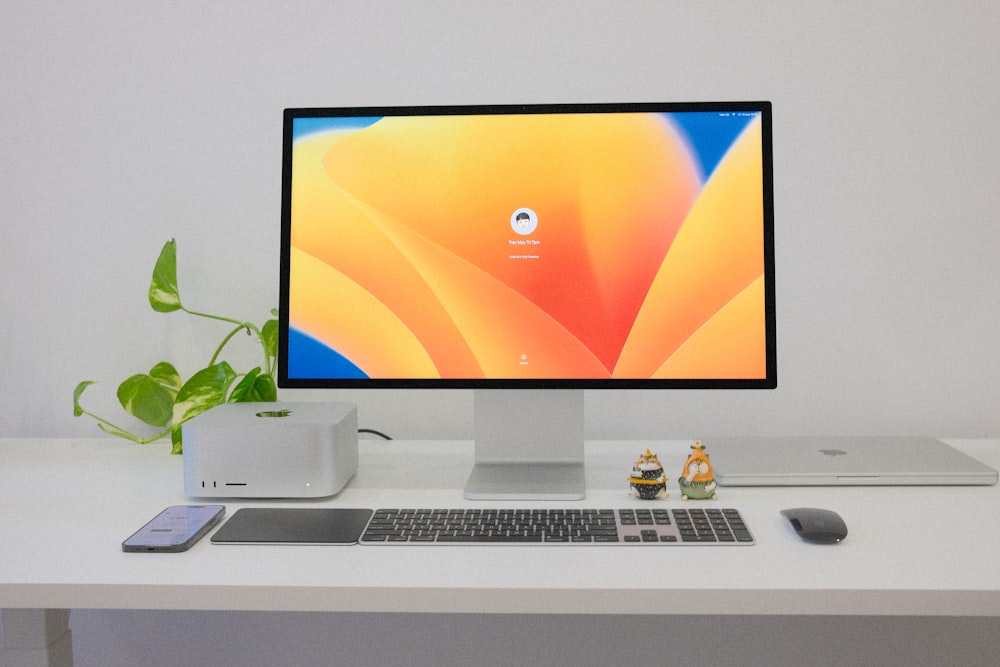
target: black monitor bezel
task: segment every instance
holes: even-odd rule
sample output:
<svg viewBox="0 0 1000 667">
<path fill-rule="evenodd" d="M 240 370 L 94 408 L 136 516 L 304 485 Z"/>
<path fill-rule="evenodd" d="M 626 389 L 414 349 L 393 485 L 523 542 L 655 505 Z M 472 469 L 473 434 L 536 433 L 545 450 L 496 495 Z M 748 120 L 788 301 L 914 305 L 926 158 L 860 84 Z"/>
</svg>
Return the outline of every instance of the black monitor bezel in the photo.
<svg viewBox="0 0 1000 667">
<path fill-rule="evenodd" d="M 283 115 L 278 366 L 277 385 L 282 388 L 327 389 L 351 388 L 390 389 L 774 389 L 777 385 L 777 374 L 772 119 L 770 101 L 739 101 L 735 102 L 673 102 L 669 103 L 535 104 L 328 107 L 286 108 Z M 762 137 L 764 244 L 766 374 L 763 378 L 649 379 L 567 379 L 401 378 L 346 379 L 328 378 L 288 378 L 287 373 L 287 358 L 289 287 L 291 236 L 291 204 L 293 121 L 298 118 L 373 116 L 517 114 L 576 113 L 701 112 L 708 111 L 756 112 L 761 114 Z"/>
</svg>

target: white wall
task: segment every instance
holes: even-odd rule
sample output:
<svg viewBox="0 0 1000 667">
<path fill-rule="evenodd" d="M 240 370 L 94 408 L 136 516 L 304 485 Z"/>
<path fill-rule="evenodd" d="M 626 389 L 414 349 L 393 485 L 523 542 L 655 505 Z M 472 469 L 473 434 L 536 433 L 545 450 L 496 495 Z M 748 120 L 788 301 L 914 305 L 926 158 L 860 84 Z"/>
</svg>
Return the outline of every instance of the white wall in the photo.
<svg viewBox="0 0 1000 667">
<path fill-rule="evenodd" d="M 1000 284 L 995 263 L 1000 254 L 1000 76 L 1000 5 L 992 1 L 700 2 L 315 2 L 70 2 L 63 0 L 6 0 L 0 33 L 0 436 L 78 436 L 98 433 L 91 421 L 71 418 L 71 390 L 82 378 L 105 381 L 87 394 L 91 403 L 110 402 L 118 381 L 167 357 L 188 373 L 212 353 L 202 324 L 149 311 L 144 298 L 152 263 L 165 239 L 179 239 L 181 291 L 189 307 L 263 320 L 277 301 L 281 109 L 287 106 L 394 104 L 769 99 L 774 103 L 779 389 L 772 392 L 592 392 L 588 397 L 588 433 L 595 437 L 677 437 L 745 433 L 929 433 L 956 436 L 1000 436 Z M 402 437 L 466 437 L 471 429 L 471 398 L 466 392 L 340 394 L 360 404 L 362 423 Z M 101 639 L 77 630 L 76 645 L 96 647 Z"/>
<path fill-rule="evenodd" d="M 0 271 L 2 363 L 0 436 L 93 435 L 93 423 L 70 416 L 71 389 L 83 378 L 105 381 L 87 394 L 90 406 L 112 401 L 116 383 L 166 357 L 190 373 L 212 353 L 204 324 L 151 312 L 144 300 L 150 269 L 164 240 L 179 239 L 181 292 L 190 307 L 264 320 L 277 299 L 281 109 L 287 106 L 385 104 L 767 99 L 774 102 L 779 390 L 768 392 L 595 392 L 588 397 L 588 432 L 595 437 L 681 437 L 723 433 L 929 433 L 971 437 L 1000 434 L 1000 283 L 993 268 L 1000 249 L 998 168 L 1000 89 L 1000 8 L 993 2 L 552 2 L 540 3 L 394 2 L 75 2 L 12 0 L 0 28 L 0 146 Z M 352 392 L 364 423 L 402 437 L 463 437 L 471 427 L 471 398 L 465 392 Z"/>
</svg>

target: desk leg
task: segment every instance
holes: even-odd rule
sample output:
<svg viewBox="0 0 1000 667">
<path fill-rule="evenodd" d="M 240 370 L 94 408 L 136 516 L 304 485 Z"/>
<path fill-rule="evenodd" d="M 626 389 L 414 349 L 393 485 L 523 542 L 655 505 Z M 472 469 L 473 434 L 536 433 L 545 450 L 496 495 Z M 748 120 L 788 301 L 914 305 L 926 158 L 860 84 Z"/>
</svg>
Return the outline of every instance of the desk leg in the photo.
<svg viewBox="0 0 1000 667">
<path fill-rule="evenodd" d="M 0 613 L 2 628 L 0 648 L 0 667 L 72 667 L 73 660 L 71 631 L 69 629 L 69 610 L 49 609 L 3 609 Z"/>
</svg>

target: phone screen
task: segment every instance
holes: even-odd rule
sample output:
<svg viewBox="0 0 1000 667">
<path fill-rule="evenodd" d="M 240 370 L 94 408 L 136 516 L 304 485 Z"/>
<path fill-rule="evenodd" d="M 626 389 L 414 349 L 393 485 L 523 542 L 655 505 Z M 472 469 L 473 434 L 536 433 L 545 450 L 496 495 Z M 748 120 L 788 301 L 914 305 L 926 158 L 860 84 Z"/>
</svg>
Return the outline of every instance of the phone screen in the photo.
<svg viewBox="0 0 1000 667">
<path fill-rule="evenodd" d="M 178 552 L 187 550 L 221 520 L 225 512 L 224 505 L 181 505 L 168 507 L 122 543 L 122 550 L 128 552 Z"/>
</svg>

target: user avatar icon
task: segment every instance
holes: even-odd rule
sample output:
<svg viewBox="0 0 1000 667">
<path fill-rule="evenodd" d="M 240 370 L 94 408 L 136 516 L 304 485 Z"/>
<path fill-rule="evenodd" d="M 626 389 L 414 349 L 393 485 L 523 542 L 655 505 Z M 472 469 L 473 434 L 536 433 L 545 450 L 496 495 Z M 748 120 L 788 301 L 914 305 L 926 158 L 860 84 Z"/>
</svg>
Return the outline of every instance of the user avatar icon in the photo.
<svg viewBox="0 0 1000 667">
<path fill-rule="evenodd" d="M 520 235 L 528 235 L 536 230 L 538 222 L 536 213 L 529 208 L 520 208 L 513 213 L 511 217 L 511 226 L 514 232 Z"/>
</svg>

